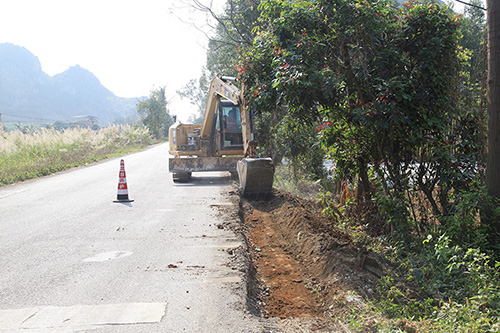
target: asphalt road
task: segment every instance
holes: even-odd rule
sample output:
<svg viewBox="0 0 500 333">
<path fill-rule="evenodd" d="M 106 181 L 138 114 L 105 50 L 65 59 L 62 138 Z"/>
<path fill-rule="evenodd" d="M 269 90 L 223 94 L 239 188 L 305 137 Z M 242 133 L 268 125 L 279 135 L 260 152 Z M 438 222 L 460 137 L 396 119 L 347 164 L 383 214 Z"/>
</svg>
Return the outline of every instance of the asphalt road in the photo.
<svg viewBox="0 0 500 333">
<path fill-rule="evenodd" d="M 223 216 L 219 208 L 232 205 L 226 193 L 233 186 L 226 174 L 197 174 L 191 184 L 174 184 L 168 171 L 168 146 L 163 144 L 124 157 L 130 203 L 116 203 L 120 158 L 0 189 L 0 332 L 72 332 L 76 331 L 111 332 L 267 332 L 269 324 L 247 313 L 245 309 L 243 274 L 237 267 L 232 267 L 227 249 L 241 245 L 233 232 L 216 227 Z"/>
</svg>

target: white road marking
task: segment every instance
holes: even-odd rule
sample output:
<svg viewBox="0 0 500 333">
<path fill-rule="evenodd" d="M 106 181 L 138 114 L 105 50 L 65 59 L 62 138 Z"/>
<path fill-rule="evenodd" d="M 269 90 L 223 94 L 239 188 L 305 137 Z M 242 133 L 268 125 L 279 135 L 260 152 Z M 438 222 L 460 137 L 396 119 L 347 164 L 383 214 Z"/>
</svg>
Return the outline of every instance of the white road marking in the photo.
<svg viewBox="0 0 500 333">
<path fill-rule="evenodd" d="M 41 309 L 33 307 L 33 308 L 14 309 L 4 310 L 0 310 L 0 330 L 10 330 L 15 329 L 21 327 L 22 323 L 28 318 L 34 315 L 34 314 Z"/>
<path fill-rule="evenodd" d="M 15 190 L 3 189 L 0 193 L 0 199 L 3 199 L 10 196 L 22 193 L 28 191 L 28 189 L 19 190 Z"/>
<path fill-rule="evenodd" d="M 72 328 L 84 327 L 90 327 L 98 325 L 117 325 L 138 324 L 155 323 L 160 322 L 165 314 L 166 308 L 166 303 L 123 303 L 121 304 L 87 305 L 80 305 L 65 307 L 48 306 L 35 308 L 0 310 L 0 331 L 6 330 L 23 329 Z"/>
<path fill-rule="evenodd" d="M 112 251 L 110 252 L 100 253 L 92 257 L 87 258 L 82 261 L 89 262 L 101 262 L 110 260 L 115 259 L 117 259 L 132 255 L 133 253 L 134 252 L 124 251 Z"/>
</svg>

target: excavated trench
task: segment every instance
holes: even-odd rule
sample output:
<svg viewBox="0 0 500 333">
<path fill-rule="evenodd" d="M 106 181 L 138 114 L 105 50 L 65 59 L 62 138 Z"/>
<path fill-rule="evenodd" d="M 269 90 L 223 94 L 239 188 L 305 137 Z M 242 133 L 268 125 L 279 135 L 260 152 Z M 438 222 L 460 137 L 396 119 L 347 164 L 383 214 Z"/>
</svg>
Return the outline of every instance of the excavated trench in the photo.
<svg viewBox="0 0 500 333">
<path fill-rule="evenodd" d="M 246 274 L 246 310 L 256 316 L 279 319 L 284 332 L 302 331 L 327 332 L 349 330 L 336 318 L 343 318 L 357 309 L 361 310 L 367 306 L 366 300 L 377 300 L 377 286 L 380 279 L 385 273 L 393 269 L 390 264 L 377 254 L 355 246 L 350 236 L 336 228 L 335 224 L 321 214 L 322 208 L 314 202 L 297 198 L 287 193 L 274 190 L 271 198 L 265 201 L 241 199 L 235 191 L 229 194 L 239 209 L 232 223 L 225 225 L 242 237 L 244 244 L 240 254 L 243 258 Z M 373 323 L 367 322 L 364 327 L 368 330 Z"/>
</svg>

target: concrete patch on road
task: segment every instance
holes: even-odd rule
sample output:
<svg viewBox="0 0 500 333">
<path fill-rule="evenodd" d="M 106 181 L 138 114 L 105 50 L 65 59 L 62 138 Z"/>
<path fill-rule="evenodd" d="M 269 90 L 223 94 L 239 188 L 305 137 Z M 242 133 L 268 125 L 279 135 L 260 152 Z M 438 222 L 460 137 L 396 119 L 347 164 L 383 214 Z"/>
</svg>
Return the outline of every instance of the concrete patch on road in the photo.
<svg viewBox="0 0 500 333">
<path fill-rule="evenodd" d="M 87 262 L 102 262 L 110 260 L 117 259 L 129 256 L 133 254 L 132 252 L 126 251 L 112 251 L 110 252 L 100 253 L 92 257 L 87 258 L 82 261 Z"/>
<path fill-rule="evenodd" d="M 219 203 L 210 204 L 210 207 L 215 208 L 226 207 L 230 207 L 234 206 L 234 203 L 230 202 L 217 202 Z"/>
<path fill-rule="evenodd" d="M 238 283 L 242 282 L 242 277 L 239 275 L 228 275 L 226 276 L 210 278 L 205 280 L 206 282 L 215 283 L 225 284 L 228 283 Z"/>
<path fill-rule="evenodd" d="M 0 310 L 0 331 L 8 330 L 9 331 L 16 330 L 58 328 L 67 328 L 88 327 L 104 325 L 119 325 L 138 324 L 155 323 L 160 322 L 165 314 L 166 303 L 123 303 L 121 304 L 89 305 L 80 305 L 65 307 L 45 306 L 47 307 L 32 308 L 9 310 Z"/>
<path fill-rule="evenodd" d="M 25 308 L 21 309 L 16 309 L 0 310 L 0 330 L 11 330 L 19 328 L 24 321 L 32 316 L 41 309 L 38 308 Z"/>
<path fill-rule="evenodd" d="M 223 250 L 238 248 L 238 247 L 242 246 L 242 242 L 236 241 L 232 242 L 228 241 L 229 242 L 219 242 L 206 245 L 194 245 L 191 247 L 196 248 L 215 248 Z"/>
<path fill-rule="evenodd" d="M 236 248 L 242 246 L 242 242 L 235 239 L 226 239 L 226 242 L 219 242 L 214 244 L 214 247 L 226 249 Z"/>
</svg>

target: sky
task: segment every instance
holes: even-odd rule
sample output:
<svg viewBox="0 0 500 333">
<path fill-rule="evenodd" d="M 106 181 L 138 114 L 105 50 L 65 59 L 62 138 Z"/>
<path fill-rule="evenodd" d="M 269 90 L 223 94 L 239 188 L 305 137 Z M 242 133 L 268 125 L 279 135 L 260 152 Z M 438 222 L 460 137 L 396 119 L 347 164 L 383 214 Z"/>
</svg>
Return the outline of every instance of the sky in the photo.
<svg viewBox="0 0 500 333">
<path fill-rule="evenodd" d="M 135 97 L 146 96 L 155 88 L 166 86 L 167 97 L 170 101 L 170 112 L 185 120 L 196 110 L 187 101 L 183 101 L 174 93 L 191 79 L 200 77 L 202 67 L 206 60 L 207 35 L 211 30 L 205 14 L 183 5 L 183 1 L 173 0 L 0 0 L 0 43 L 10 43 L 24 47 L 39 59 L 44 72 L 52 76 L 62 72 L 74 65 L 79 65 L 93 73 L 103 85 L 119 97 Z M 225 0 L 198 0 L 207 5 L 213 1 L 214 8 L 219 12 Z"/>
<path fill-rule="evenodd" d="M 178 116 L 184 122 L 196 110 L 188 101 L 182 100 L 174 93 L 192 79 L 198 79 L 206 59 L 207 34 L 211 31 L 206 16 L 199 11 L 192 10 L 182 3 L 192 3 L 192 0 L 0 0 L 0 43 L 6 42 L 25 47 L 39 59 L 44 72 L 52 76 L 62 72 L 74 65 L 78 65 L 92 72 L 104 86 L 120 97 L 134 97 L 147 96 L 154 89 L 165 85 L 170 106 L 170 113 Z M 220 13 L 225 0 L 197 0 L 206 5 L 213 3 L 214 10 Z M 458 12 L 463 6 L 455 2 Z"/>
</svg>

